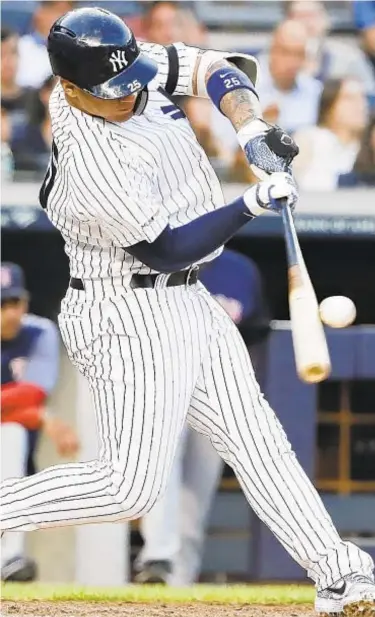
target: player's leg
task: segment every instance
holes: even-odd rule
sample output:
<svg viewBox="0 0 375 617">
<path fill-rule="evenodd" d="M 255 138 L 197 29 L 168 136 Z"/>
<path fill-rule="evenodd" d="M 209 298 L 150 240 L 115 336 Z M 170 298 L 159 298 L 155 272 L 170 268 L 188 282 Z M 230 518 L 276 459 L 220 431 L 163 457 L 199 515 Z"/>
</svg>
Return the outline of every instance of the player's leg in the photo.
<svg viewBox="0 0 375 617">
<path fill-rule="evenodd" d="M 24 477 L 26 474 L 26 465 L 28 450 L 28 432 L 24 427 L 16 423 L 3 423 L 1 426 L 1 482 L 13 477 Z M 25 533 L 20 531 L 18 532 L 5 534 L 1 541 L 1 576 L 2 580 L 11 580 L 26 581 L 33 580 L 36 575 L 36 566 L 33 560 L 25 558 Z"/>
<path fill-rule="evenodd" d="M 162 349 L 157 339 L 109 335 L 97 338 L 84 352 L 85 363 L 88 367 L 90 387 L 93 395 L 100 441 L 100 453 L 98 459 L 87 463 L 72 463 L 49 468 L 29 478 L 7 480 L 3 483 L 1 492 L 2 516 L 2 528 L 12 530 L 33 530 L 47 527 L 136 518 L 148 511 L 165 488 L 179 435 L 184 425 L 186 408 L 178 402 L 182 400 L 178 387 L 178 379 L 174 379 L 167 393 L 163 385 L 167 381 L 165 371 L 169 371 L 169 377 L 174 375 L 169 359 L 162 356 Z"/>
<path fill-rule="evenodd" d="M 188 421 L 198 430 L 209 435 L 217 450 L 228 464 L 232 466 L 250 504 L 259 517 L 271 530 L 295 560 L 308 571 L 309 576 L 323 589 L 330 586 L 347 574 L 358 572 L 371 575 L 373 568 L 372 558 L 353 544 L 341 540 L 318 494 L 299 464 L 283 430 L 276 416 L 260 392 L 244 342 L 235 326 L 223 317 L 217 316 L 221 319 L 222 333 L 211 344 L 209 361 L 203 365 L 201 377 L 189 412 Z"/>
<path fill-rule="evenodd" d="M 1 486 L 2 526 L 4 530 L 32 530 L 48 527 L 137 518 L 149 511 L 165 489 L 175 451 L 201 365 L 201 349 L 206 348 L 206 321 L 210 317 L 191 309 L 200 300 L 194 294 L 186 293 L 185 287 L 157 290 L 140 289 L 121 296 L 121 288 L 116 296 L 90 306 L 85 300 L 85 292 L 69 291 L 60 318 L 60 328 L 71 359 L 88 379 L 93 396 L 100 443 L 99 459 L 85 463 L 75 463 L 49 468 L 30 478 L 9 480 Z"/>
<path fill-rule="evenodd" d="M 209 439 L 193 430 L 189 429 L 183 461 L 183 474 L 182 478 L 180 512 L 181 539 L 180 548 L 175 561 L 173 572 L 170 582 L 175 586 L 184 586 L 193 584 L 199 576 L 207 522 L 212 502 L 220 479 L 223 466 L 223 462 L 212 445 Z"/>
<path fill-rule="evenodd" d="M 183 462 L 183 476 L 181 492 L 181 546 L 174 567 L 171 584 L 177 586 L 184 586 L 193 584 L 199 576 L 208 519 L 212 503 L 221 477 L 223 466 L 223 460 L 219 455 L 208 438 L 190 428 L 186 444 Z M 266 344 L 264 340 L 251 347 L 251 358 L 257 378 L 263 379 L 265 374 Z"/>
<path fill-rule="evenodd" d="M 193 584 L 199 576 L 208 519 L 212 503 L 221 477 L 223 466 L 223 460 L 219 455 L 208 438 L 194 430 L 190 429 L 186 445 L 183 463 L 183 476 L 181 494 L 181 547 L 176 559 L 170 583 L 175 586 L 184 586 Z M 266 351 L 266 343 L 263 341 L 251 347 L 251 357 L 258 380 L 264 378 Z"/>
<path fill-rule="evenodd" d="M 144 543 L 136 562 L 136 569 L 140 571 L 135 580 L 141 583 L 169 582 L 170 573 L 180 548 L 180 506 L 181 500 L 182 466 L 186 442 L 187 430 L 185 426 L 179 442 L 166 489 L 162 496 L 153 507 L 140 521 L 140 529 Z"/>
</svg>

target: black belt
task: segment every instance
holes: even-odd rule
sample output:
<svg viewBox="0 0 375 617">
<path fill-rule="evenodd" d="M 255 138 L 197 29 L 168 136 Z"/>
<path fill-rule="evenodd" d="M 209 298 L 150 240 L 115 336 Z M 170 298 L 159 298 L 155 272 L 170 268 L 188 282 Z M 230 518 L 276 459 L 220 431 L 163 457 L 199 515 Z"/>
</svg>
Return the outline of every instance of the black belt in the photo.
<svg viewBox="0 0 375 617">
<path fill-rule="evenodd" d="M 192 285 L 196 284 L 199 278 L 199 267 L 195 267 L 186 271 L 176 272 L 169 274 L 166 282 L 166 286 L 169 287 L 184 285 Z M 159 274 L 152 274 L 146 275 L 134 274 L 131 279 L 130 283 L 130 287 L 134 289 L 137 288 L 154 288 L 155 284 Z M 78 278 L 71 278 L 70 281 L 69 286 L 74 289 L 84 291 L 84 284 L 82 280 Z"/>
</svg>

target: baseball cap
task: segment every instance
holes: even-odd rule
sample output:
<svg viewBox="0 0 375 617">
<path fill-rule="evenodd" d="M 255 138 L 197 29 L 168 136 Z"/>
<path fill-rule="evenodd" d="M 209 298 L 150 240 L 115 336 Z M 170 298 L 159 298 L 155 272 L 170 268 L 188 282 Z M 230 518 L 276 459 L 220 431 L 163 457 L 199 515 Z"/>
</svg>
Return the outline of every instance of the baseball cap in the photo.
<svg viewBox="0 0 375 617">
<path fill-rule="evenodd" d="M 27 294 L 24 275 L 22 268 L 16 264 L 9 262 L 1 262 L 1 301 L 14 298 L 19 299 L 24 298 Z"/>
</svg>

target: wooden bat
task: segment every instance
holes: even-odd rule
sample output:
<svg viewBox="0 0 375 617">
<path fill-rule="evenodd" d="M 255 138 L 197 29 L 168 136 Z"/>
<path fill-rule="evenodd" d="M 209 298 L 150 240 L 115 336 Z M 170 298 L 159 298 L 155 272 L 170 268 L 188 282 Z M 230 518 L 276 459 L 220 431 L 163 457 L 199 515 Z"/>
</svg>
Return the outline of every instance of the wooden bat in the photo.
<svg viewBox="0 0 375 617">
<path fill-rule="evenodd" d="M 287 203 L 283 200 L 282 216 L 286 246 L 288 269 L 289 301 L 292 335 L 297 372 L 301 380 L 308 383 L 316 383 L 322 381 L 328 377 L 331 371 L 331 366 L 328 348 L 323 326 L 320 319 L 317 298 L 305 264 L 299 243 L 291 211 Z"/>
</svg>

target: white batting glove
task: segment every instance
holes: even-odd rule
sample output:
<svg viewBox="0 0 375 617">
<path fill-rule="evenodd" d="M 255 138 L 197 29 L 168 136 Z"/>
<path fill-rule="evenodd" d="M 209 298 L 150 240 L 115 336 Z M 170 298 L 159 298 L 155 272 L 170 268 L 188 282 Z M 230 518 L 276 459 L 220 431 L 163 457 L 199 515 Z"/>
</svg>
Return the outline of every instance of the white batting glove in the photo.
<svg viewBox="0 0 375 617">
<path fill-rule="evenodd" d="M 288 205 L 293 209 L 298 198 L 298 192 L 295 184 L 289 173 L 285 172 L 276 172 L 270 175 L 268 179 L 260 182 L 247 189 L 243 196 L 246 205 L 251 215 L 255 217 L 263 214 L 268 210 L 280 213 L 282 208 L 282 204 L 279 200 L 287 199 Z"/>
</svg>

